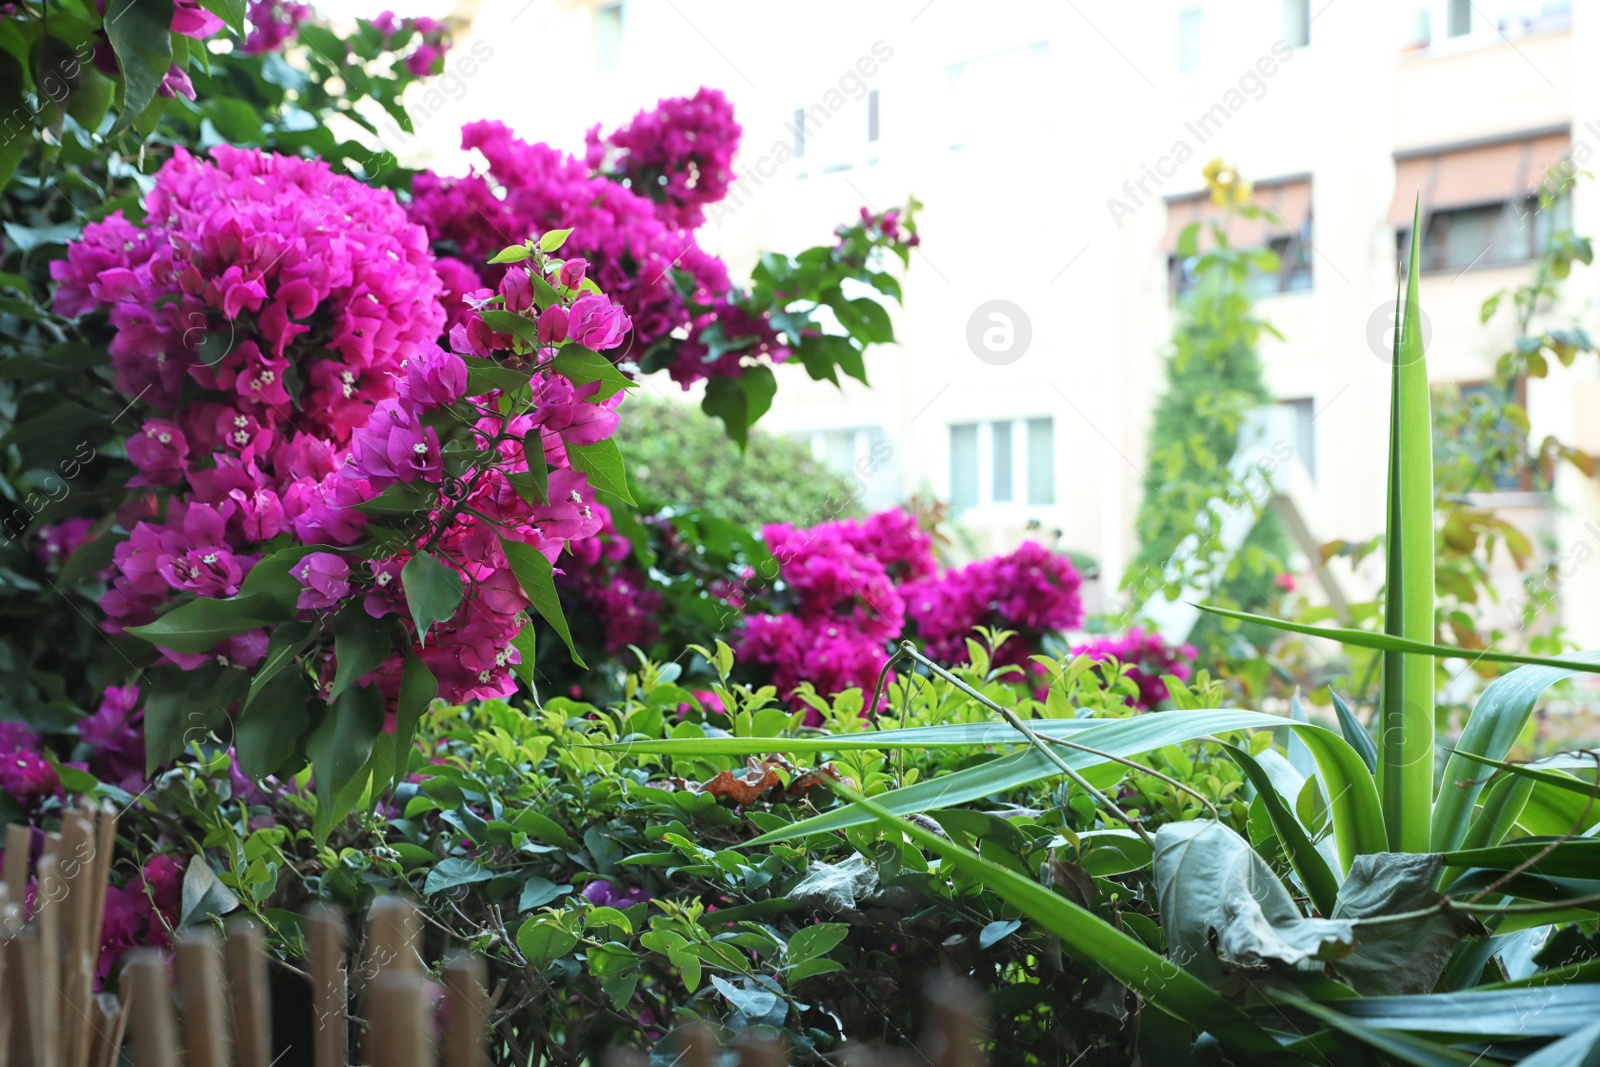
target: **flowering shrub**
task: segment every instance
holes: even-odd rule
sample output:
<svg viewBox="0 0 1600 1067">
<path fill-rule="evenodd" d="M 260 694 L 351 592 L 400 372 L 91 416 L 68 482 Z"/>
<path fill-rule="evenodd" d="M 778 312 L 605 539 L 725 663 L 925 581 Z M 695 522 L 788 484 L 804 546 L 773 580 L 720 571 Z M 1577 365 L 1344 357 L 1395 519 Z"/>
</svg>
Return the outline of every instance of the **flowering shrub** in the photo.
<svg viewBox="0 0 1600 1067">
<path fill-rule="evenodd" d="M 574 228 L 570 251 L 585 259 L 589 276 L 625 309 L 634 326 L 630 344 L 616 356 L 645 371 L 665 369 L 684 386 L 709 379 L 704 405 L 739 440 L 769 406 L 776 384 L 769 367 L 797 355 L 814 378 L 837 380 L 839 370 L 865 380 L 861 354 L 866 345 L 894 340 L 886 309 L 870 297 L 845 298 L 840 283 L 852 278 L 898 300 L 899 284 L 881 270 L 882 253 L 892 252 L 906 262 L 917 239 L 909 214 L 864 215 L 860 223 L 839 229 L 837 244 L 791 257 L 767 254 L 748 293 L 736 289 L 723 262 L 702 249 L 691 230 L 702 222 L 704 207 L 726 195 L 731 177 L 728 167 L 741 131 L 722 93 L 704 88 L 692 98 L 668 99 L 604 140 L 591 129 L 585 159 L 579 160 L 545 144 L 527 144 L 500 122 L 476 122 L 464 127 L 462 145 L 483 155 L 487 170 L 458 179 L 427 172 L 416 176 L 409 212 L 430 234 L 449 296 L 500 282 L 501 267 L 486 262 L 507 236 L 565 226 Z M 826 305 L 844 333 L 825 331 L 816 312 Z"/>
<path fill-rule="evenodd" d="M 598 352 L 623 343 L 629 319 L 586 278 L 582 260 L 550 260 L 565 234 L 505 250 L 501 291 L 471 293 L 472 315 L 451 330 L 452 353 L 433 343 L 445 320 L 425 237 L 387 193 L 368 189 L 319 163 L 223 147 L 209 165 L 181 151 L 158 173 L 143 230 L 117 215 L 91 227 L 55 269 L 58 310 L 75 315 L 107 311 L 116 387 L 146 419 L 127 445 L 139 492 L 119 512 L 128 534 L 114 534 L 111 588 L 101 601 L 109 631 L 145 637 L 179 673 L 156 671 L 155 693 L 203 694 L 208 720 L 238 700 L 250 735 L 245 766 L 260 776 L 293 758 L 294 733 L 307 727 L 306 699 L 331 708 L 307 743 L 323 789 L 344 786 L 370 756 L 386 711 L 411 720 L 435 692 L 452 701 L 510 694 L 531 604 L 565 634 L 553 586 L 553 565 L 565 546 L 601 530 L 594 491 L 628 494 L 613 434 L 624 380 Z M 149 764 L 169 759 L 184 742 L 170 723 L 147 723 Z"/>
<path fill-rule="evenodd" d="M 895 509 L 860 520 L 834 520 L 801 531 L 782 523 L 764 528 L 764 539 L 778 563 L 777 575 L 782 585 L 774 599 L 783 611 L 749 615 L 739 630 L 738 645 L 743 661 L 764 667 L 780 693 L 791 694 L 805 681 L 823 695 L 872 686 L 888 660 L 891 644 L 906 637 L 921 641 L 931 656 L 954 664 L 968 661 L 967 641 L 979 626 L 1013 633 L 994 650 L 992 662 L 1000 667 L 1026 664 L 1029 656 L 1044 650 L 1045 637 L 1081 624 L 1080 577 L 1070 561 L 1031 541 L 1010 554 L 939 573 L 931 538 L 908 512 Z"/>
<path fill-rule="evenodd" d="M 1114 661 L 1123 668 L 1123 676 L 1131 680 L 1138 688 L 1137 706 L 1146 710 L 1153 709 L 1168 697 L 1168 688 L 1163 678 L 1169 675 L 1183 681 L 1190 679 L 1196 649 L 1187 643 L 1177 646 L 1170 645 L 1159 634 L 1136 627 L 1121 637 L 1102 637 L 1072 648 L 1074 655 L 1086 655 L 1097 661 Z"/>
</svg>

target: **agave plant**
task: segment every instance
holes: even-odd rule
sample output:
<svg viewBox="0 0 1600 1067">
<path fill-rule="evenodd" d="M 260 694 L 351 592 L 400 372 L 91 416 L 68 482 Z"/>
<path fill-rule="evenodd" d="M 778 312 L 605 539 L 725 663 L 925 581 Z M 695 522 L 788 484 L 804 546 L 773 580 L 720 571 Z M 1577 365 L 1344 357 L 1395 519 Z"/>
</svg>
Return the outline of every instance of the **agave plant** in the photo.
<svg viewBox="0 0 1600 1067">
<path fill-rule="evenodd" d="M 1219 609 L 1219 614 L 1381 651 L 1383 672 L 1377 741 L 1336 697 L 1340 730 L 1254 711 L 1223 708 L 1176 710 L 1124 719 L 1021 719 L 905 645 L 900 651 L 991 709 L 1002 721 L 822 736 L 692 738 L 627 744 L 632 753 L 719 756 L 951 747 L 1015 746 L 993 761 L 869 797 L 835 781 L 844 804 L 752 839 L 752 847 L 875 822 L 909 839 L 993 890 L 1080 960 L 1096 963 L 1154 1007 L 1188 1024 L 1186 1035 L 1238 1062 L 1368 1062 L 1374 1051 L 1395 1061 L 1424 1065 L 1520 1062 L 1535 1067 L 1600 1062 L 1600 960 L 1508 978 L 1497 958 L 1509 959 L 1562 923 L 1593 931 L 1600 918 L 1600 809 L 1590 761 L 1570 755 L 1523 766 L 1506 760 L 1545 689 L 1579 672 L 1600 673 L 1600 651 L 1555 658 L 1434 645 L 1434 535 L 1430 404 L 1417 298 L 1418 249 L 1413 241 L 1393 355 L 1384 630 L 1380 632 L 1311 627 Z M 1166 948 L 1164 956 L 1074 900 L 904 817 L 960 805 L 1063 775 L 1147 844 Z M 1104 793 L 1140 753 L 1199 739 L 1217 744 L 1241 766 L 1291 868 L 1283 879 L 1250 841 L 1215 819 L 1169 822 L 1150 834 Z M 1436 782 L 1433 659 L 1456 656 L 1523 665 L 1486 686 Z M 1287 731 L 1289 753 L 1248 751 L 1217 736 L 1273 728 Z"/>
</svg>

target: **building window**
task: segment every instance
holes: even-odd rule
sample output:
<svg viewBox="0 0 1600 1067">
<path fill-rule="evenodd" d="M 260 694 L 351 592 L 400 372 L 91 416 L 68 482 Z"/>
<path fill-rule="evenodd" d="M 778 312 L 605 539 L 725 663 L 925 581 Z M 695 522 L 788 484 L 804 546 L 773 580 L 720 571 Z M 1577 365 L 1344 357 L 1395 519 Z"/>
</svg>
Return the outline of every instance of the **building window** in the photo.
<svg viewBox="0 0 1600 1067">
<path fill-rule="evenodd" d="M 1310 0 L 1283 0 L 1283 22 L 1282 26 L 1284 43 L 1292 48 L 1309 46 L 1311 25 Z"/>
<path fill-rule="evenodd" d="M 950 504 L 956 512 L 987 505 L 1048 507 L 1056 503 L 1053 420 L 1049 417 L 959 424 L 950 426 Z"/>
<path fill-rule="evenodd" d="M 1314 425 L 1315 407 L 1313 398 L 1297 398 L 1277 401 L 1273 406 L 1287 415 L 1286 443 L 1293 449 L 1294 455 L 1305 467 L 1312 480 L 1316 480 L 1317 470 Z"/>
<path fill-rule="evenodd" d="M 791 128 L 793 139 L 793 154 L 796 159 L 804 158 L 806 153 L 806 128 L 807 114 L 804 108 L 795 108 Z"/>
<path fill-rule="evenodd" d="M 1201 9 L 1196 6 L 1179 11 L 1178 16 L 1177 45 L 1177 71 L 1180 75 L 1194 73 L 1201 68 Z"/>
<path fill-rule="evenodd" d="M 607 71 L 616 68 L 622 44 L 624 11 L 623 3 L 610 3 L 596 8 L 594 19 L 595 65 L 598 71 Z"/>
<path fill-rule="evenodd" d="M 1541 209 L 1537 198 L 1519 198 L 1504 202 L 1434 211 L 1424 216 L 1424 238 L 1420 258 L 1421 269 L 1426 272 L 1460 272 L 1470 269 L 1511 265 L 1539 259 L 1547 249 L 1551 235 L 1570 226 L 1570 201 L 1562 196 L 1547 208 Z M 1403 263 L 1409 254 L 1409 226 L 1397 231 L 1397 262 Z"/>
<path fill-rule="evenodd" d="M 867 142 L 874 143 L 879 142 L 880 132 L 879 103 L 879 90 L 875 89 L 869 91 L 867 101 Z"/>
<path fill-rule="evenodd" d="M 1472 29 L 1472 0 L 1448 0 L 1446 24 L 1446 35 L 1453 38 L 1466 36 L 1470 34 Z"/>
</svg>

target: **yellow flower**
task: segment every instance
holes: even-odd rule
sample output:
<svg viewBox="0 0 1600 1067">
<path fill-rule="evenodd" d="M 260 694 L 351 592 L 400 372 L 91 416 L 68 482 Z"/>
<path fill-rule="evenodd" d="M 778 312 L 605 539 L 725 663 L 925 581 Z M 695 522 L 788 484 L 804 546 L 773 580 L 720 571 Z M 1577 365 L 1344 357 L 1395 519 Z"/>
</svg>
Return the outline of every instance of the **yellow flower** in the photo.
<svg viewBox="0 0 1600 1067">
<path fill-rule="evenodd" d="M 1234 167 L 1219 158 L 1214 158 L 1205 165 L 1202 171 L 1207 186 L 1215 203 L 1220 206 L 1241 205 L 1248 202 L 1253 192 L 1253 184 L 1242 177 Z"/>
</svg>

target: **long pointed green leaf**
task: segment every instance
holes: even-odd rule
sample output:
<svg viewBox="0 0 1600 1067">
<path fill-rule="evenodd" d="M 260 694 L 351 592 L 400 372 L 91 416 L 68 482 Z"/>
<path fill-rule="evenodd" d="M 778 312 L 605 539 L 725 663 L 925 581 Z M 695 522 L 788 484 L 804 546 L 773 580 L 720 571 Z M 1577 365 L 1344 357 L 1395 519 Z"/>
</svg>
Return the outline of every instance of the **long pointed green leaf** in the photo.
<svg viewBox="0 0 1600 1067">
<path fill-rule="evenodd" d="M 1600 1021 L 1549 1045 L 1530 1056 L 1520 1061 L 1521 1067 L 1600 1067 Z"/>
<path fill-rule="evenodd" d="M 1330 693 L 1340 725 L 1341 733 L 1362 758 L 1370 770 L 1377 772 L 1377 747 L 1370 734 L 1345 702 L 1330 687 Z"/>
<path fill-rule="evenodd" d="M 1415 210 L 1402 316 L 1393 351 L 1388 496 L 1385 632 L 1389 636 L 1427 643 L 1434 637 L 1435 617 L 1432 440 L 1431 404 L 1417 293 L 1421 241 L 1419 200 Z M 1392 850 L 1420 852 L 1428 851 L 1433 787 L 1434 705 L 1434 663 L 1420 655 L 1390 648 L 1382 657 L 1378 785 Z"/>
<path fill-rule="evenodd" d="M 1524 729 L 1540 697 L 1552 684 L 1586 670 L 1600 670 L 1600 650 L 1579 653 L 1563 663 L 1521 668 L 1491 682 L 1481 694 L 1444 769 L 1441 780 L 1438 800 L 1433 812 L 1432 842 L 1434 850 L 1447 851 L 1461 846 L 1477 800 L 1482 791 L 1487 777 L 1473 756 L 1495 761 L 1504 759 Z"/>
<path fill-rule="evenodd" d="M 1371 631 L 1333 627 L 1320 627 L 1211 605 L 1197 604 L 1199 610 L 1243 622 L 1259 624 L 1271 628 L 1328 640 L 1337 643 L 1379 650 L 1394 650 L 1431 656 L 1435 658 L 1458 658 L 1474 661 L 1556 667 L 1584 673 L 1600 673 L 1600 662 L 1585 660 L 1586 654 L 1575 654 L 1569 657 L 1552 657 L 1464 648 L 1411 640 Z"/>
<path fill-rule="evenodd" d="M 1600 786 L 1563 773 L 1541 769 L 1530 765 L 1514 763 L 1463 752 L 1463 756 L 1471 761 L 1498 768 L 1512 775 L 1525 778 L 1589 797 L 1600 795 Z M 1591 763 L 1591 769 L 1596 765 Z"/>
<path fill-rule="evenodd" d="M 923 749 L 937 747 L 976 748 L 1027 743 L 1009 723 L 990 722 L 882 730 L 865 730 L 857 733 L 789 738 L 755 737 L 721 737 L 609 743 L 592 747 L 638 753 L 704 756 L 761 754 L 779 750 L 789 753 L 812 753 L 867 750 Z M 1103 726 L 1114 720 L 1089 718 L 1028 720 L 1029 726 L 1041 737 L 1077 739 L 1083 731 Z"/>
<path fill-rule="evenodd" d="M 1273 1000 L 1291 1005 L 1329 1026 L 1401 1061 L 1419 1067 L 1473 1067 L 1479 1060 L 1423 1039 L 1379 1029 L 1325 1006 L 1298 997 L 1279 995 Z"/>
<path fill-rule="evenodd" d="M 1102 722 L 1093 729 L 1072 734 L 1072 741 L 1122 758 L 1209 735 L 1249 729 L 1289 728 L 1306 742 L 1328 787 L 1340 859 L 1346 868 L 1359 853 L 1385 851 L 1386 837 L 1373 779 L 1355 751 L 1338 735 L 1322 727 L 1257 712 L 1223 709 L 1173 711 Z M 901 815 L 953 806 L 1060 774 L 1059 768 L 1036 750 L 1027 749 L 987 764 L 934 778 L 876 797 L 886 810 Z M 637 743 L 627 747 L 638 753 L 681 755 L 754 755 L 774 752 L 829 751 L 812 739 L 762 738 L 719 738 Z M 863 809 L 844 806 L 762 835 L 751 844 L 767 844 L 870 822 L 872 816 Z M 1067 764 L 1080 771 L 1107 763 L 1105 756 L 1059 746 L 1058 753 Z"/>
<path fill-rule="evenodd" d="M 1445 863 L 1457 866 L 1507 870 L 1532 862 L 1527 869 L 1533 874 L 1554 877 L 1580 878 L 1600 872 L 1600 839 L 1588 838 L 1557 839 L 1547 838 L 1522 838 L 1499 846 L 1444 853 Z"/>
<path fill-rule="evenodd" d="M 1153 1005 L 1214 1036 L 1242 1054 L 1271 1057 L 1281 1051 L 1278 1043 L 1245 1015 L 1195 977 L 1085 909 L 1033 881 L 895 816 L 876 801 L 842 789 L 838 790 L 887 828 L 906 835 L 916 844 L 939 855 L 944 862 L 970 876 L 1023 913 L 1033 923 L 1060 938 L 1063 950 L 1082 962 L 1101 967 Z"/>
</svg>

